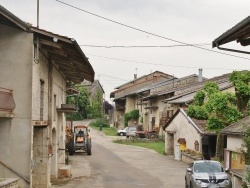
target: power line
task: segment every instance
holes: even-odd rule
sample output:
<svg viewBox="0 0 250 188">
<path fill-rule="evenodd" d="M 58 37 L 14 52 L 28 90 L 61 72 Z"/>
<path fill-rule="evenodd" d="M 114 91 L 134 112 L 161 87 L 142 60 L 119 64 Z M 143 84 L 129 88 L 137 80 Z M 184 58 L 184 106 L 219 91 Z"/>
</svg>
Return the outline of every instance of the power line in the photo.
<svg viewBox="0 0 250 188">
<path fill-rule="evenodd" d="M 115 58 L 103 56 L 96 55 L 92 54 L 88 54 L 88 56 L 92 56 L 102 58 L 113 60 L 121 61 L 126 62 L 136 63 L 145 64 L 154 65 L 163 66 L 172 67 L 187 68 L 199 68 L 201 67 L 183 66 L 173 65 L 169 65 L 157 63 L 152 63 L 140 61 L 127 60 Z M 229 70 L 231 71 L 236 69 L 217 68 L 208 68 L 204 67 L 204 69 L 222 70 Z"/>
<path fill-rule="evenodd" d="M 239 58 L 243 59 L 250 60 L 250 58 L 243 57 L 235 55 L 229 54 L 222 52 L 220 52 L 205 48 L 195 45 L 186 43 L 178 40 L 173 39 L 149 32 L 135 27 L 127 25 L 117 21 L 101 16 L 91 12 L 85 10 L 74 6 L 67 3 L 63 2 L 59 0 L 54 0 L 60 3 L 68 6 L 81 11 L 89 14 L 94 16 L 108 21 L 125 27 L 141 32 L 147 34 L 160 38 L 164 39 L 181 44 L 189 46 L 200 49 L 216 53 L 225 55 Z"/>
<path fill-rule="evenodd" d="M 98 73 L 98 74 L 108 77 L 112 78 L 123 81 L 129 81 L 124 79 L 123 79 L 111 76 L 100 73 Z"/>
<path fill-rule="evenodd" d="M 78 46 L 91 47 L 106 48 L 162 48 L 177 47 L 186 47 L 191 45 L 182 45 L 184 44 L 180 45 L 182 44 L 178 45 L 153 45 L 139 46 L 141 45 L 134 46 L 136 45 L 128 46 L 123 45 L 117 46 L 112 46 L 96 45 L 80 45 Z M 192 44 L 192 45 L 203 46 L 207 45 L 211 45 L 212 44 L 205 43 L 202 43 L 198 44 Z"/>
</svg>

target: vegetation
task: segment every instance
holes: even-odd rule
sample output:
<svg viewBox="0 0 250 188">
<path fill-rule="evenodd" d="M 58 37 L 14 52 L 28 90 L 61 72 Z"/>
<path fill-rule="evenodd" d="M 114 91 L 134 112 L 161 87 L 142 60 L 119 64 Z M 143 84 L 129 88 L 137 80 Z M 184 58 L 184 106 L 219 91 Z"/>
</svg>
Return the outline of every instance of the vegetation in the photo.
<svg viewBox="0 0 250 188">
<path fill-rule="evenodd" d="M 103 101 L 102 94 L 101 92 L 97 92 L 96 95 L 92 96 L 90 100 L 90 105 L 87 106 L 88 116 L 88 118 L 98 118 L 102 117 L 103 114 L 102 99 Z"/>
<path fill-rule="evenodd" d="M 77 91 L 79 91 L 79 94 L 75 94 L 67 93 L 67 98 L 66 103 L 68 104 L 72 104 L 76 105 L 78 109 L 76 113 L 68 114 L 66 115 L 67 119 L 75 121 L 84 119 L 89 118 L 87 119 L 97 118 L 101 118 L 103 115 L 103 107 L 104 105 L 105 113 L 108 114 L 108 109 L 113 109 L 113 106 L 106 101 L 105 101 L 103 106 L 103 99 L 102 94 L 101 92 L 97 92 L 96 94 L 91 96 L 89 92 L 85 86 L 79 85 L 71 84 L 71 87 Z"/>
<path fill-rule="evenodd" d="M 79 91 L 79 94 L 75 95 L 73 95 L 69 93 L 67 93 L 67 98 L 66 103 L 68 104 L 72 104 L 76 105 L 78 109 L 77 113 L 71 114 L 66 114 L 66 117 L 67 119 L 75 121 L 76 120 L 81 120 L 85 118 L 87 118 L 88 111 L 87 111 L 90 107 L 89 98 L 89 94 L 86 88 L 84 87 L 77 87 L 76 85 L 72 84 L 72 88 Z"/>
<path fill-rule="evenodd" d="M 237 102 L 237 108 L 241 111 L 244 116 L 244 117 L 248 115 L 248 108 L 250 96 L 250 71 L 234 71 L 230 77 L 230 81 L 232 82 L 235 87 L 235 91 Z"/>
<path fill-rule="evenodd" d="M 245 130 L 242 134 L 243 143 L 242 146 L 242 151 L 245 161 L 245 165 L 250 165 L 250 128 L 246 126 L 248 125 L 242 125 L 246 128 Z M 250 168 L 247 168 L 245 172 L 245 182 L 249 184 L 250 182 Z M 247 185 L 244 186 L 247 187 Z"/>
<path fill-rule="evenodd" d="M 109 110 L 113 110 L 113 106 L 107 101 L 105 99 L 104 104 L 104 110 L 105 114 L 108 114 L 109 112 Z"/>
<path fill-rule="evenodd" d="M 132 119 L 138 120 L 139 116 L 139 110 L 134 110 L 132 111 L 131 111 L 127 113 L 125 113 L 124 118 L 124 122 L 125 126 L 128 126 L 128 121 Z"/>
<path fill-rule="evenodd" d="M 97 130 L 100 130 L 101 127 L 102 131 L 106 134 L 104 135 L 111 136 L 115 136 L 117 135 L 117 131 L 116 128 L 112 127 L 109 126 L 108 121 L 108 120 L 104 118 L 99 118 L 101 119 L 98 119 L 94 121 L 93 121 L 88 125 L 91 127 Z"/>
<path fill-rule="evenodd" d="M 204 85 L 204 89 L 197 92 L 194 98 L 194 104 L 189 106 L 187 112 L 188 115 L 193 118 L 206 120 L 206 129 L 213 131 L 217 133 L 217 137 L 216 156 L 222 153 L 223 145 L 223 138 L 220 134 L 219 131 L 230 124 L 237 121 L 243 117 L 239 110 L 237 110 L 236 103 L 236 98 L 233 94 L 229 93 L 222 93 L 219 89 L 217 84 L 213 82 L 209 82 Z"/>
<path fill-rule="evenodd" d="M 160 154 L 164 155 L 165 153 L 165 145 L 164 141 L 153 141 L 143 140 L 139 140 L 134 138 L 134 139 L 118 140 L 112 141 L 119 144 L 123 144 L 128 145 L 137 146 L 146 148 L 151 149 L 155 151 Z"/>
</svg>

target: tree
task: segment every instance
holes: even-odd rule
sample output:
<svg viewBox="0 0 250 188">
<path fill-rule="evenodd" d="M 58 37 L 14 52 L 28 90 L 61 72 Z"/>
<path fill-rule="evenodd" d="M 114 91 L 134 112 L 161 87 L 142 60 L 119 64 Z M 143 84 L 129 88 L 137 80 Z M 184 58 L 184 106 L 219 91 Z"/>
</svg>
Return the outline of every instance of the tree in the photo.
<svg viewBox="0 0 250 188">
<path fill-rule="evenodd" d="M 235 87 L 235 93 L 237 101 L 237 107 L 242 113 L 244 117 L 248 115 L 248 110 L 250 95 L 250 71 L 235 71 L 231 74 L 230 79 L 231 83 L 232 82 Z"/>
<path fill-rule="evenodd" d="M 113 106 L 107 101 L 105 99 L 104 104 L 104 108 L 105 114 L 108 114 L 109 110 L 113 110 Z"/>
<path fill-rule="evenodd" d="M 67 104 L 72 104 L 77 105 L 78 108 L 77 113 L 71 114 L 67 114 L 66 117 L 72 120 L 81 120 L 85 118 L 87 118 L 87 114 L 88 114 L 90 109 L 89 98 L 89 94 L 86 88 L 84 87 L 77 87 L 77 85 L 73 84 L 72 83 L 71 87 L 79 91 L 79 94 L 71 96 L 69 93 L 67 99 Z"/>
<path fill-rule="evenodd" d="M 203 90 L 197 92 L 194 98 L 194 103 L 188 107 L 187 114 L 191 117 L 198 119 L 203 119 L 207 120 L 206 123 L 206 129 L 214 131 L 217 133 L 217 137 L 216 154 L 218 158 L 218 154 L 222 152 L 223 140 L 220 134 L 220 130 L 232 123 L 237 121 L 242 118 L 241 112 L 237 109 L 236 104 L 236 98 L 234 94 L 228 93 L 224 93 L 220 91 L 217 84 L 213 82 L 207 82 L 204 86 Z"/>
</svg>

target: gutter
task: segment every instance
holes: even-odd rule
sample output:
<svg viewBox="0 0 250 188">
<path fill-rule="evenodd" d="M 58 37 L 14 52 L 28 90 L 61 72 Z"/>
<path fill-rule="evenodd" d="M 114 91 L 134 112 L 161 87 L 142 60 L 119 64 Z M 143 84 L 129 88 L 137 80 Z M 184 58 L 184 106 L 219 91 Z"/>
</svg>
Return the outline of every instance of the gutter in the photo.
<svg viewBox="0 0 250 188">
<path fill-rule="evenodd" d="M 233 49 L 225 48 L 220 47 L 218 43 L 216 43 L 216 47 L 221 50 L 233 52 L 241 53 L 246 54 L 250 54 L 250 52 L 246 51 L 237 50 Z"/>
</svg>

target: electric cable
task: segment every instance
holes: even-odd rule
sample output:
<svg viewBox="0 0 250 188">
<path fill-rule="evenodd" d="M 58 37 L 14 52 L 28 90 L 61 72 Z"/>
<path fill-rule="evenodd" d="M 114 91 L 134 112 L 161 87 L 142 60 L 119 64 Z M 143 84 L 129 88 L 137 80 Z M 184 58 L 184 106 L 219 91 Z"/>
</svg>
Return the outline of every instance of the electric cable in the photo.
<svg viewBox="0 0 250 188">
<path fill-rule="evenodd" d="M 59 0 L 54 0 L 60 3 L 70 7 L 76 9 L 94 16 L 105 20 L 122 26 L 138 31 L 153 36 L 164 39 L 181 44 L 190 46 L 196 48 L 212 52 L 225 55 L 239 58 L 243 59 L 250 60 L 250 58 L 248 58 L 231 54 L 220 52 L 205 48 L 191 44 L 186 43 L 178 40 L 163 36 L 156 34 L 131 26 L 122 23 L 105 17 L 99 15 L 86 10 L 80 8 L 69 4 Z"/>
</svg>

